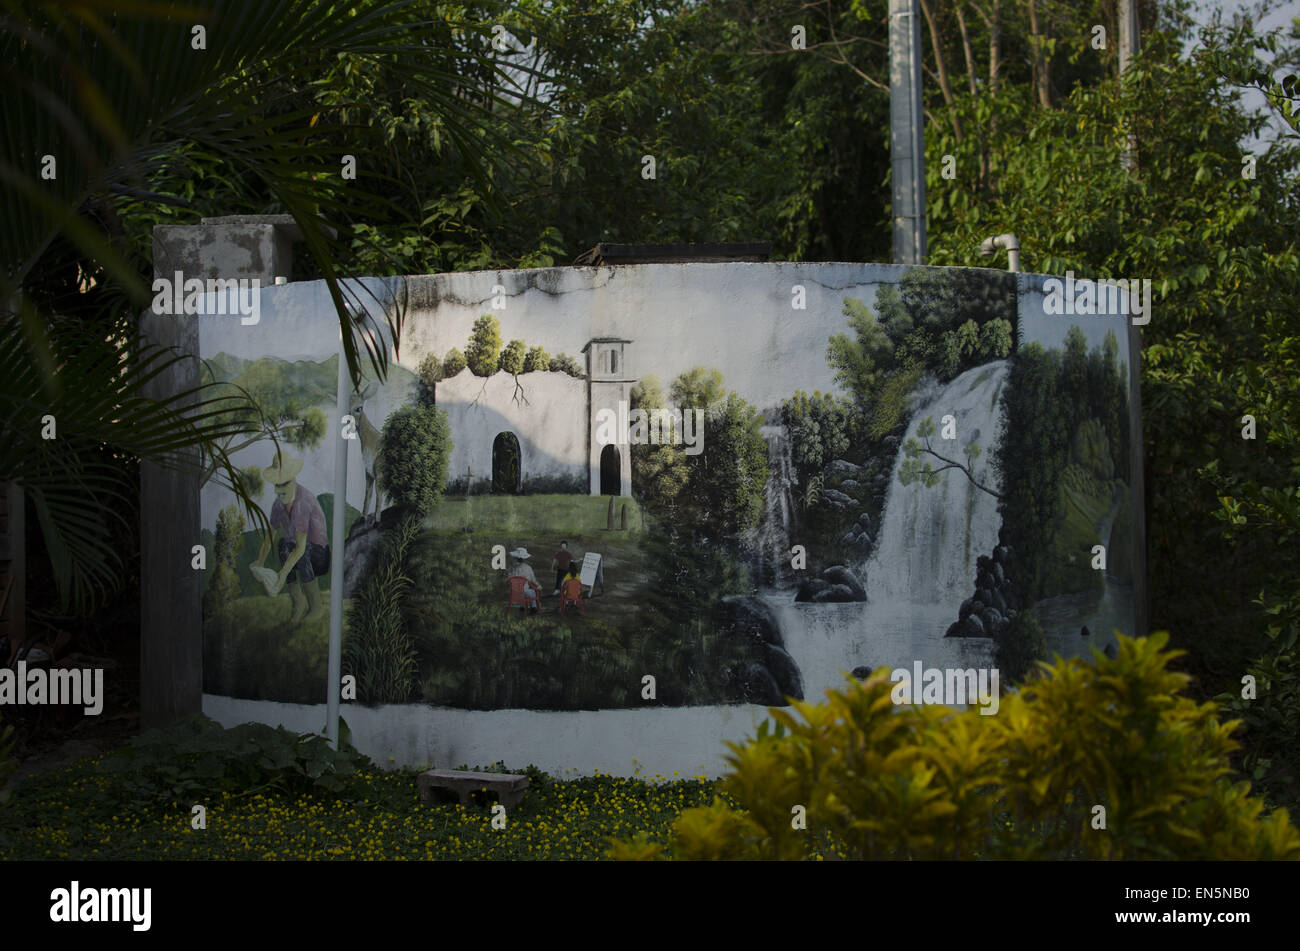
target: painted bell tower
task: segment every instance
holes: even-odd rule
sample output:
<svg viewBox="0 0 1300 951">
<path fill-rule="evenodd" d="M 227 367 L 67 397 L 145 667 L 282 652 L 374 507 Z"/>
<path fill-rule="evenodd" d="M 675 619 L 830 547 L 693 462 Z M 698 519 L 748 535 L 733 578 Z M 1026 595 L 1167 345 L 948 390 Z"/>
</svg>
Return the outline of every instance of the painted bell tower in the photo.
<svg viewBox="0 0 1300 951">
<path fill-rule="evenodd" d="M 597 419 L 602 410 L 610 410 L 619 421 L 619 438 L 624 439 L 632 386 L 636 379 L 629 370 L 626 350 L 631 340 L 613 337 L 598 337 L 589 341 L 582 350 L 585 357 L 588 386 L 588 425 L 587 440 L 591 495 L 631 496 L 631 447 L 626 443 L 603 445 L 598 437 Z"/>
</svg>

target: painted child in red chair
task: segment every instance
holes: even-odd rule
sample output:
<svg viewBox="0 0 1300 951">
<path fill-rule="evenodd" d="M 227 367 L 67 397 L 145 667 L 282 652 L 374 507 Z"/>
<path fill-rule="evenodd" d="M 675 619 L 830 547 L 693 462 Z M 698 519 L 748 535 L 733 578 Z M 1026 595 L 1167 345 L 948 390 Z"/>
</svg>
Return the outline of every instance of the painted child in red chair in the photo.
<svg viewBox="0 0 1300 951">
<path fill-rule="evenodd" d="M 581 615 L 585 616 L 585 609 L 582 597 L 582 586 L 579 575 L 580 568 L 576 560 L 571 565 L 561 585 L 561 601 L 559 610 L 561 614 L 569 604 L 575 604 L 578 608 Z"/>
</svg>

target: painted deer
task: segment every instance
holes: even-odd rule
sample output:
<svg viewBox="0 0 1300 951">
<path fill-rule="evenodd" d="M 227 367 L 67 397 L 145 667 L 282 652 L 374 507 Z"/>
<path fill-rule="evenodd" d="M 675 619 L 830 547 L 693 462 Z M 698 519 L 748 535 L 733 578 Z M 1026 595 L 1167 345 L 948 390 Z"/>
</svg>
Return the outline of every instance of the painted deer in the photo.
<svg viewBox="0 0 1300 951">
<path fill-rule="evenodd" d="M 366 484 L 361 516 L 363 520 L 368 518 L 372 521 L 377 518 L 381 507 L 380 493 L 376 480 L 376 466 L 382 451 L 382 436 L 380 430 L 376 428 L 364 414 L 364 404 L 377 393 L 378 383 L 372 381 L 359 392 L 354 391 L 351 397 L 349 411 L 355 422 L 357 435 L 360 443 Z M 370 511 L 372 492 L 374 497 L 374 508 Z"/>
</svg>

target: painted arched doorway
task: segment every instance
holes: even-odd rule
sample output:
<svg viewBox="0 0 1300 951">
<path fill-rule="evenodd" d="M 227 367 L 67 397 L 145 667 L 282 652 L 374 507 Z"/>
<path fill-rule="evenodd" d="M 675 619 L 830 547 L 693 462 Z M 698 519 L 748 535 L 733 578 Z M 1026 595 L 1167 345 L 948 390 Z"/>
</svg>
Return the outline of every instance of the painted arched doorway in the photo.
<svg viewBox="0 0 1300 951">
<path fill-rule="evenodd" d="M 521 487 L 521 455 L 519 441 L 512 432 L 501 432 L 494 438 L 492 453 L 492 493 L 497 494 L 519 494 Z"/>
<path fill-rule="evenodd" d="M 602 450 L 600 460 L 600 494 L 605 495 L 621 496 L 621 457 L 618 448 L 612 444 L 607 444 Z"/>
</svg>

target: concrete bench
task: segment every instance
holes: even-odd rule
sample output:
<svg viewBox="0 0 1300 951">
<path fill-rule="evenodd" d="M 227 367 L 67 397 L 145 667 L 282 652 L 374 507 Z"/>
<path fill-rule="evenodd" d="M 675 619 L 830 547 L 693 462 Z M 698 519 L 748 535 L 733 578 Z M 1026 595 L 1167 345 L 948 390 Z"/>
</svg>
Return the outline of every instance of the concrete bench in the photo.
<svg viewBox="0 0 1300 951">
<path fill-rule="evenodd" d="M 417 781 L 421 799 L 427 803 L 433 802 L 433 788 L 448 789 L 457 793 L 462 805 L 470 806 L 472 793 L 484 790 L 496 793 L 499 802 L 509 811 L 523 798 L 529 784 L 527 776 L 508 774 L 471 772 L 447 769 L 436 769 L 420 773 Z"/>
</svg>

